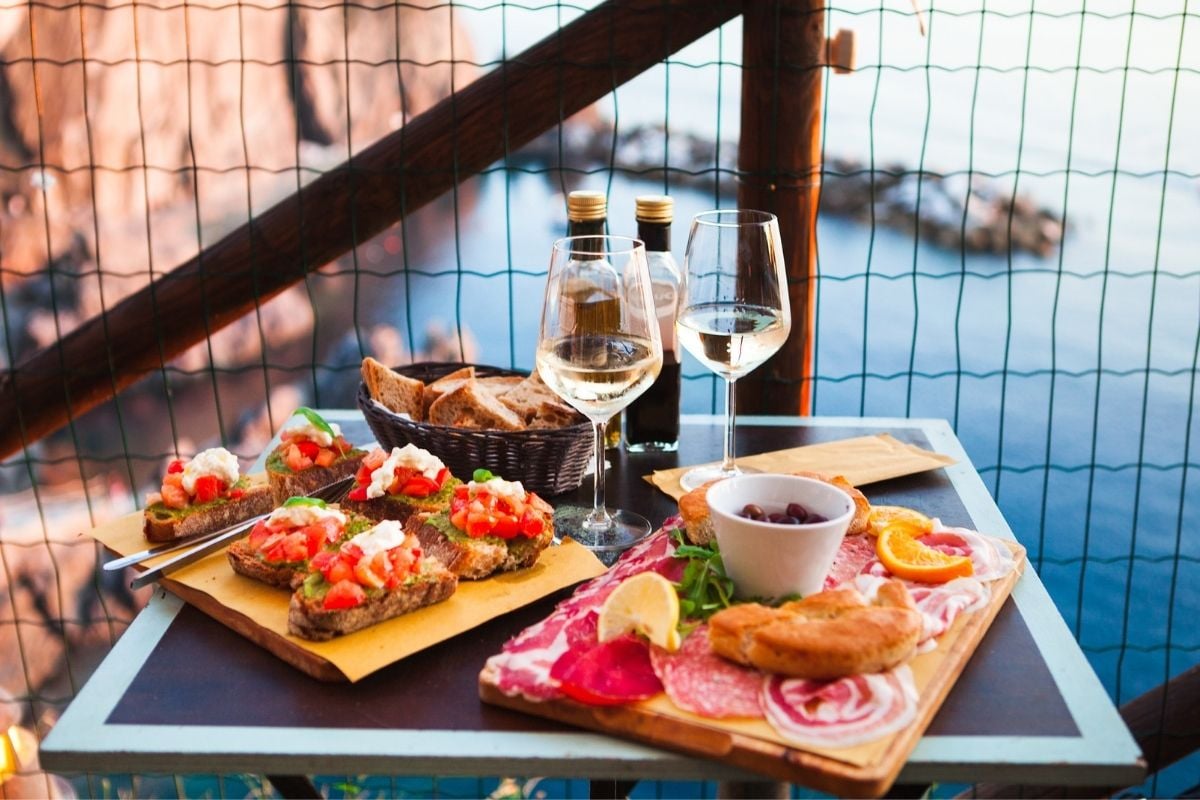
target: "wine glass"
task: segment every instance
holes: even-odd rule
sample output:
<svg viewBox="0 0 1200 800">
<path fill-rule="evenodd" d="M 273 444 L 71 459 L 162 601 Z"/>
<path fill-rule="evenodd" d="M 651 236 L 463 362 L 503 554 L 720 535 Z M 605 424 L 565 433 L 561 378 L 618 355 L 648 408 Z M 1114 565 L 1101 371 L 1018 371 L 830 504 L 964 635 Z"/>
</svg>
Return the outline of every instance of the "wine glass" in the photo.
<svg viewBox="0 0 1200 800">
<path fill-rule="evenodd" d="M 593 422 L 596 440 L 593 508 L 558 508 L 555 519 L 557 533 L 569 536 L 600 555 L 615 555 L 647 535 L 652 530 L 648 520 L 632 512 L 605 508 L 605 427 L 611 418 L 652 385 L 662 366 L 662 347 L 644 246 L 640 240 L 627 237 L 591 235 L 564 238 L 554 242 L 546 289 L 536 359 L 538 374 L 552 390 Z"/>
<path fill-rule="evenodd" d="M 743 473 L 734 461 L 735 400 L 734 385 L 737 379 L 755 369 L 780 348 L 787 338 L 791 323 L 785 266 L 777 219 L 772 213 L 749 210 L 716 210 L 694 216 L 685 255 L 684 280 L 677 319 L 678 337 L 685 349 L 726 381 L 726 409 L 723 462 L 688 470 L 680 479 L 681 486 L 688 491 L 710 481 Z"/>
</svg>

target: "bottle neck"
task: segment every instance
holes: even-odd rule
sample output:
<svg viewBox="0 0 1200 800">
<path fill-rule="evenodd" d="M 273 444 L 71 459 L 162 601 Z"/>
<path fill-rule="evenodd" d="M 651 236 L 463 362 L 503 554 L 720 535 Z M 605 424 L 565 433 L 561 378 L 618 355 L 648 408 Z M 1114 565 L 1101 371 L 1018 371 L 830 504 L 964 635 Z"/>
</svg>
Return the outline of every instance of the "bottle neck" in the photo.
<svg viewBox="0 0 1200 800">
<path fill-rule="evenodd" d="M 638 237 L 644 242 L 647 252 L 670 252 L 670 233 L 671 227 L 670 223 L 653 222 L 638 220 Z"/>
<path fill-rule="evenodd" d="M 605 218 L 591 220 L 579 220 L 569 219 L 567 233 L 568 237 L 597 237 L 593 239 L 588 239 L 575 243 L 574 248 L 581 254 L 596 253 L 602 253 L 604 249 L 601 237 L 605 235 Z"/>
</svg>

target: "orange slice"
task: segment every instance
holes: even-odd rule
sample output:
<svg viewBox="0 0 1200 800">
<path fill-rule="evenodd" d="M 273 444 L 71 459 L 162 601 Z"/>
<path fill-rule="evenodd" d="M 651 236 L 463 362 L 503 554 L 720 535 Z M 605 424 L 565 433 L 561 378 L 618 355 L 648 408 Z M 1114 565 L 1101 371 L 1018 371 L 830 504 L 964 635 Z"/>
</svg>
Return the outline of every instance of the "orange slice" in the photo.
<svg viewBox="0 0 1200 800">
<path fill-rule="evenodd" d="M 885 528 L 895 526 L 901 527 L 915 538 L 933 531 L 933 521 L 922 513 L 906 507 L 890 505 L 872 505 L 868 519 L 868 532 L 874 536 L 878 536 Z"/>
<path fill-rule="evenodd" d="M 876 553 L 882 564 L 896 577 L 926 583 L 944 583 L 955 578 L 973 575 L 973 565 L 967 556 L 951 556 L 929 547 L 916 540 L 903 525 L 893 525 L 883 529 L 876 541 Z"/>
<path fill-rule="evenodd" d="M 657 572 L 643 572 L 626 579 L 608 596 L 601 608 L 598 621 L 598 640 L 604 642 L 628 632 L 635 632 L 644 636 L 652 643 L 672 652 L 679 648 L 681 640 L 677 629 L 680 611 L 677 593 L 672 583 Z"/>
</svg>

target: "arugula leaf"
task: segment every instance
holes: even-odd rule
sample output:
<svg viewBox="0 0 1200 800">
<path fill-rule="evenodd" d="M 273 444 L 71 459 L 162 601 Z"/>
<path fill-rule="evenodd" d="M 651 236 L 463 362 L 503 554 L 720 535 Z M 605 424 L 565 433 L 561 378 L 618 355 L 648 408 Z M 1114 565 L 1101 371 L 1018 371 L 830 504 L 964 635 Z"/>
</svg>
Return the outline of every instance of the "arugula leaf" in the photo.
<svg viewBox="0 0 1200 800">
<path fill-rule="evenodd" d="M 316 428 L 331 436 L 335 436 L 332 427 L 316 412 L 310 408 L 306 407 L 298 407 L 293 415 L 300 415 L 304 417 Z"/>
<path fill-rule="evenodd" d="M 675 586 L 680 599 L 681 629 L 686 625 L 690 628 L 718 611 L 733 604 L 734 592 L 733 582 L 725 573 L 723 562 L 715 541 L 709 546 L 693 545 L 685 542 L 681 531 L 675 530 L 670 533 L 676 544 L 674 557 L 688 560 L 682 578 Z"/>
</svg>

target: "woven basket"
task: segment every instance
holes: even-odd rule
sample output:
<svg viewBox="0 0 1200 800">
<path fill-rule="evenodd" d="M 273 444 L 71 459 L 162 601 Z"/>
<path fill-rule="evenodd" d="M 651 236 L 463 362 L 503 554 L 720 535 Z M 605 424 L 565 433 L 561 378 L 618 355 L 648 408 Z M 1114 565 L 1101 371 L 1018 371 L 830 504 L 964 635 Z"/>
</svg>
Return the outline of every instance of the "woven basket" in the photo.
<svg viewBox="0 0 1200 800">
<path fill-rule="evenodd" d="M 562 428 L 510 431 L 463 429 L 407 420 L 371 400 L 365 384 L 359 384 L 358 404 L 380 445 L 386 449 L 412 444 L 427 450 L 442 460 L 453 475 L 468 481 L 476 468 L 486 468 L 507 480 L 519 480 L 527 489 L 543 495 L 554 495 L 575 489 L 582 483 L 593 449 L 593 428 L 586 422 Z M 429 383 L 467 365 L 460 363 L 423 362 L 394 368 L 401 374 Z M 488 366 L 473 365 L 477 377 L 521 375 L 525 373 Z"/>
</svg>

